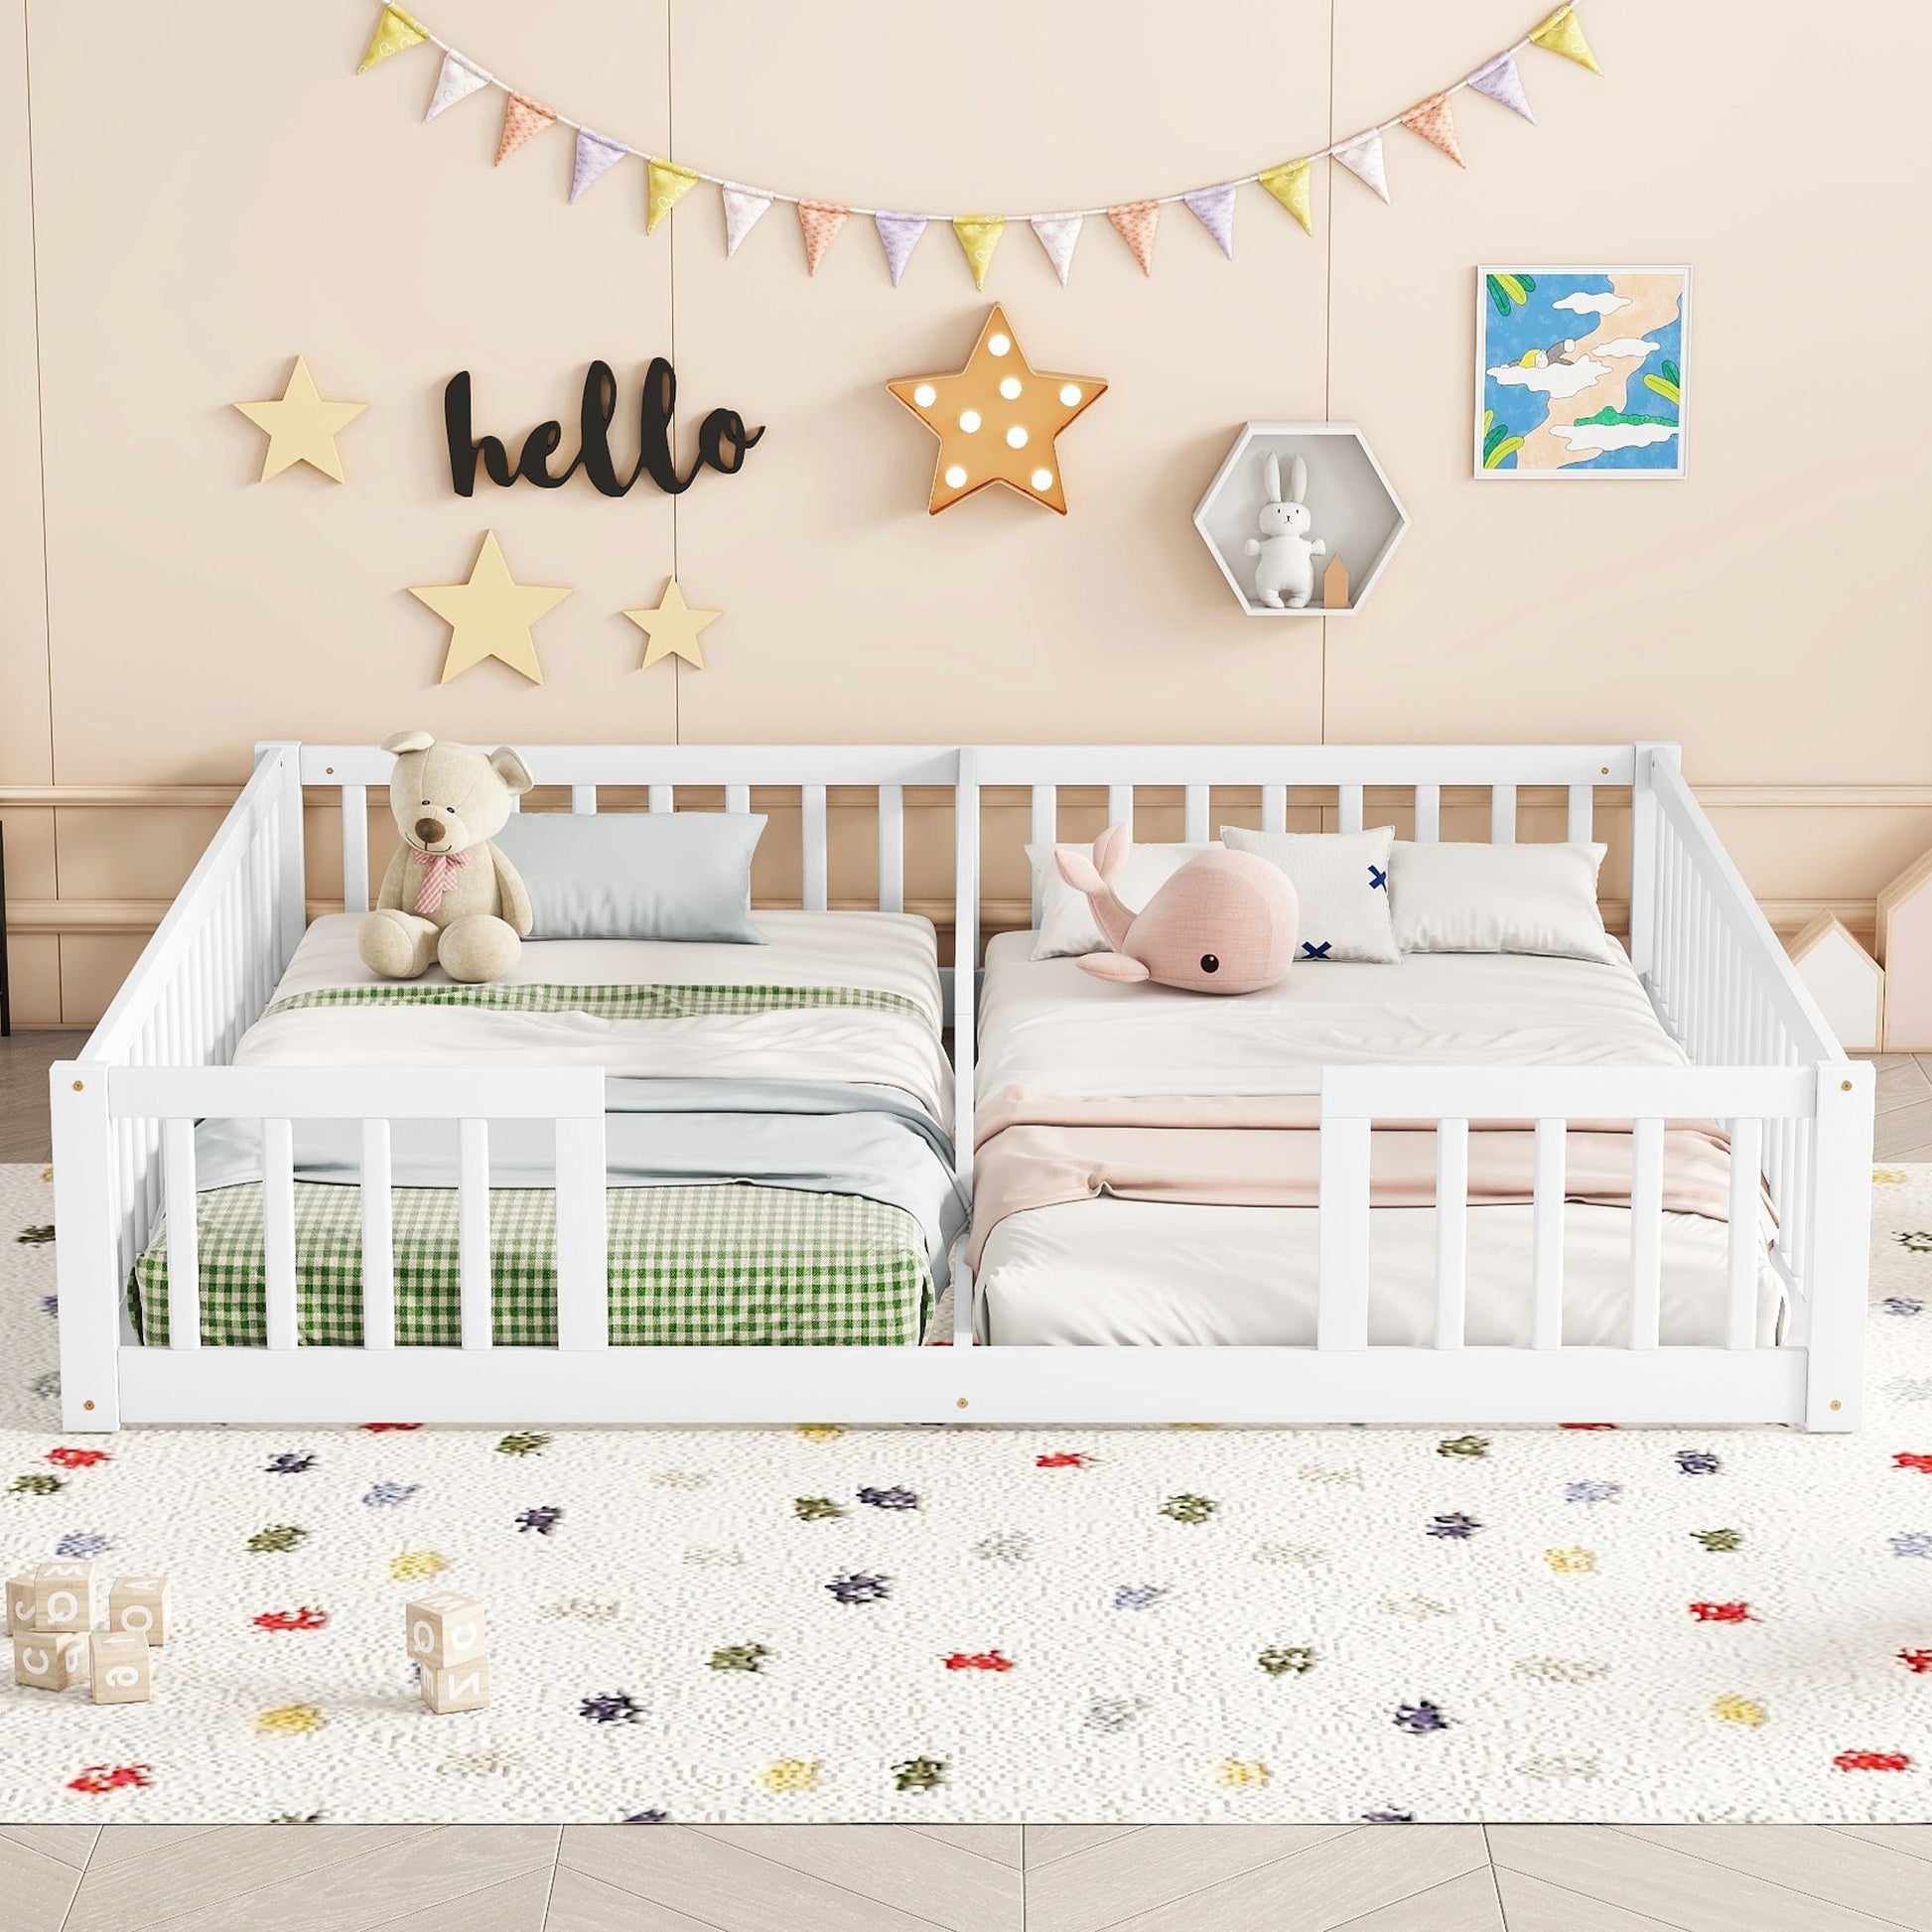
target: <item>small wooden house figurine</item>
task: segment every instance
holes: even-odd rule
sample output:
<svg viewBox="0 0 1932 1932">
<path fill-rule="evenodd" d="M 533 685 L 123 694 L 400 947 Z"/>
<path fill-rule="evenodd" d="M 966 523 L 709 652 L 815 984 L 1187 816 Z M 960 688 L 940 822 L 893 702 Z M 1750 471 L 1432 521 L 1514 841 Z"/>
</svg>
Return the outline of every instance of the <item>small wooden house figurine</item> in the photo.
<svg viewBox="0 0 1932 1932">
<path fill-rule="evenodd" d="M 1877 899 L 1877 954 L 1887 976 L 1883 1043 L 1886 1050 L 1905 1052 L 1932 1051 L 1932 853 L 1928 853 L 1884 888 Z"/>
<path fill-rule="evenodd" d="M 1849 1051 L 1877 1050 L 1884 1031 L 1886 973 L 1836 915 L 1821 912 L 1788 943 L 1788 951 L 1799 976 L 1819 1006 L 1842 1047 Z"/>
</svg>

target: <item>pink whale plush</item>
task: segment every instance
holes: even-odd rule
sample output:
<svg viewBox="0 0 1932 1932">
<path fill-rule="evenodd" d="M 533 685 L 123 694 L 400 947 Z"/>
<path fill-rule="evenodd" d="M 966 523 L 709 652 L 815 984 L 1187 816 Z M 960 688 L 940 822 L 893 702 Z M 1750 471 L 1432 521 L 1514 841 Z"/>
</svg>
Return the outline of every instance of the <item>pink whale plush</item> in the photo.
<svg viewBox="0 0 1932 1932">
<path fill-rule="evenodd" d="M 1114 887 L 1132 842 L 1128 826 L 1113 825 L 1094 842 L 1092 860 L 1077 851 L 1058 850 L 1055 857 L 1063 879 L 1089 897 L 1097 925 L 1116 950 L 1085 955 L 1075 963 L 1095 978 L 1130 983 L 1143 981 L 1209 994 L 1238 995 L 1270 987 L 1285 978 L 1295 950 L 1299 908 L 1293 886 L 1284 873 L 1253 854 L 1217 849 L 1192 858 L 1162 886 L 1138 915 L 1121 900 Z"/>
</svg>

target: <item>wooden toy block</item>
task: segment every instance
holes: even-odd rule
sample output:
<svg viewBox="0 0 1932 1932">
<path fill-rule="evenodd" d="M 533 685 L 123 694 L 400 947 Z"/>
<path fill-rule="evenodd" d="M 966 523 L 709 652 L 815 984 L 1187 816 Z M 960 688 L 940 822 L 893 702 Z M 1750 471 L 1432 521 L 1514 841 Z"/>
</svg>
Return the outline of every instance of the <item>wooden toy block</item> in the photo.
<svg viewBox="0 0 1932 1932">
<path fill-rule="evenodd" d="M 92 1701 L 97 1705 L 114 1705 L 147 1702 L 151 1692 L 151 1669 L 148 1640 L 143 1634 L 110 1632 L 92 1634 L 88 1641 Z"/>
<path fill-rule="evenodd" d="M 34 1575 L 33 1628 L 37 1631 L 85 1632 L 92 1629 L 95 1619 L 94 1588 L 94 1565 L 86 1560 L 43 1563 Z"/>
<path fill-rule="evenodd" d="M 483 1655 L 486 1649 L 484 1607 L 477 1600 L 454 1591 L 442 1591 L 406 1603 L 408 1655 L 422 1666 L 425 1672 L 440 1671 Z"/>
<path fill-rule="evenodd" d="M 420 1679 L 422 1701 L 433 1714 L 446 1715 L 484 1709 L 488 1703 L 489 1674 L 487 1656 L 478 1655 L 464 1662 L 447 1668 L 422 1668 Z"/>
<path fill-rule="evenodd" d="M 1346 610 L 1349 605 L 1349 577 L 1347 567 L 1340 555 L 1336 554 L 1331 559 L 1323 572 L 1321 606 L 1323 610 Z"/>
<path fill-rule="evenodd" d="M 166 1642 L 171 1585 L 166 1577 L 118 1577 L 113 1580 L 109 1594 L 108 1627 L 112 1633 L 140 1635 L 149 1645 L 160 1646 Z"/>
<path fill-rule="evenodd" d="M 1789 941 L 1787 950 L 1802 981 L 1814 997 L 1842 1046 L 1849 1051 L 1874 1050 L 1879 1046 L 1884 1015 L 1886 973 L 1836 916 L 1822 912 Z"/>
<path fill-rule="evenodd" d="M 1932 1051 L 1932 853 L 1928 853 L 1884 888 L 1877 899 L 1877 957 L 1886 972 L 1883 1048 L 1893 1052 Z"/>
<path fill-rule="evenodd" d="M 35 1573 L 30 1572 L 7 1580 L 4 1588 L 5 1626 L 7 1634 L 26 1633 L 33 1628 Z"/>
<path fill-rule="evenodd" d="M 16 1634 L 14 1638 L 14 1677 L 18 1685 L 54 1692 L 64 1691 L 79 1681 L 85 1670 L 87 1648 L 86 1639 L 78 1634 L 62 1632 Z"/>
</svg>

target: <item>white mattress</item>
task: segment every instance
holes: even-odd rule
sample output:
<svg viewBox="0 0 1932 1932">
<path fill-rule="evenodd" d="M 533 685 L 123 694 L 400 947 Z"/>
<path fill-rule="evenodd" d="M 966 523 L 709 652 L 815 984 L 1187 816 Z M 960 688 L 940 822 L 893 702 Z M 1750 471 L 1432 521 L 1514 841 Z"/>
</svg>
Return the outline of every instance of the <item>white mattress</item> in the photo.
<svg viewBox="0 0 1932 1932">
<path fill-rule="evenodd" d="M 983 1101 L 1007 1085 L 1074 1096 L 1316 1093 L 1324 1064 L 1684 1065 L 1686 1056 L 1658 1020 L 1626 959 L 1603 963 L 1514 955 L 1412 955 L 1391 966 L 1342 963 L 1296 967 L 1277 989 L 1224 999 L 1092 980 L 1068 960 L 1031 961 L 1032 933 L 999 934 L 988 947 L 978 1090 Z M 1312 1208 L 1235 1207 L 1102 1198 L 1013 1214 L 988 1237 L 976 1286 L 982 1338 L 1007 1344 L 1311 1344 L 1314 1337 L 1318 1213 Z M 1489 1205 L 1468 1210 L 1466 1340 L 1472 1345 L 1527 1345 L 1530 1337 L 1531 1208 Z M 1615 1346 L 1626 1337 L 1630 1216 L 1624 1209 L 1570 1204 L 1565 1211 L 1565 1342 Z M 1427 1346 L 1433 1341 L 1435 1210 L 1424 1207 L 1371 1210 L 1370 1343 Z M 1668 1344 L 1724 1342 L 1726 1225 L 1673 1213 L 1665 1216 L 1661 1339 Z M 1759 1341 L 1774 1340 L 1783 1291 L 1766 1257 L 1759 1265 Z"/>
</svg>

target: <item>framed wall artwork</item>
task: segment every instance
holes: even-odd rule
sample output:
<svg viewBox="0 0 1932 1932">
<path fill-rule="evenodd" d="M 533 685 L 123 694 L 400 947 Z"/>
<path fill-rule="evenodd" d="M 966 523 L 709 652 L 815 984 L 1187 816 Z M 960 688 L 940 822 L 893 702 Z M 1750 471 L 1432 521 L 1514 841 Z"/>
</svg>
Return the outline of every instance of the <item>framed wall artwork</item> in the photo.
<svg viewBox="0 0 1932 1932">
<path fill-rule="evenodd" d="M 1485 265 L 1476 270 L 1477 365 L 1473 461 L 1478 480 L 1668 479 L 1685 476 L 1688 331 L 1692 272 L 1686 265 L 1608 268 Z"/>
</svg>

